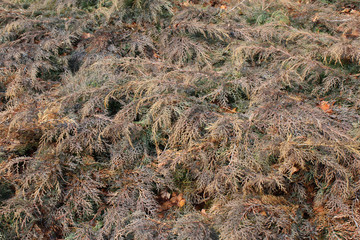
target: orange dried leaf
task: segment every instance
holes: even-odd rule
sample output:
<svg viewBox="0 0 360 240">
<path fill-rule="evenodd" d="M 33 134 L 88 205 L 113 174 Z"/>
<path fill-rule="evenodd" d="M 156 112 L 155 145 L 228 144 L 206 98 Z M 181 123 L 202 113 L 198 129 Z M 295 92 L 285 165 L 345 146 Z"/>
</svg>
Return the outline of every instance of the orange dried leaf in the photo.
<svg viewBox="0 0 360 240">
<path fill-rule="evenodd" d="M 187 200 L 183 199 L 179 201 L 177 205 L 178 205 L 178 207 L 182 208 L 184 206 L 186 202 L 186 201 Z"/>
<path fill-rule="evenodd" d="M 177 201 L 181 201 L 183 198 L 183 194 L 181 192 L 177 197 Z"/>
<path fill-rule="evenodd" d="M 159 55 L 156 53 L 154 53 L 153 56 L 154 58 L 159 59 Z"/>
<path fill-rule="evenodd" d="M 326 101 L 322 101 L 320 104 L 320 108 L 325 111 L 330 109 L 330 104 Z"/>
<path fill-rule="evenodd" d="M 353 10 L 350 8 L 345 8 L 340 12 L 343 13 L 349 13 Z"/>
<path fill-rule="evenodd" d="M 319 106 L 324 112 L 332 114 L 330 113 L 333 113 L 333 111 L 332 111 L 330 103 L 327 101 L 321 101 L 319 105 Z"/>
<path fill-rule="evenodd" d="M 264 211 L 262 211 L 261 210 L 260 215 L 265 216 L 267 216 L 267 213 Z"/>
<path fill-rule="evenodd" d="M 231 109 L 226 107 L 220 107 L 225 111 L 223 112 L 230 113 L 236 113 L 236 108 Z"/>
</svg>

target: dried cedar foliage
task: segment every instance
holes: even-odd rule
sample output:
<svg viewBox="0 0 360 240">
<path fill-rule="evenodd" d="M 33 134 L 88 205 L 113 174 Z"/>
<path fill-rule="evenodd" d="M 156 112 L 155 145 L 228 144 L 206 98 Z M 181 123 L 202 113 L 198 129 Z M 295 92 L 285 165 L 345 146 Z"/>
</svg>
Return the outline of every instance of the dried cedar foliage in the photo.
<svg viewBox="0 0 360 240">
<path fill-rule="evenodd" d="M 51 1 L 29 0 L 5 0 L 0 7 L 0 239 L 278 239 L 360 239 L 360 181 L 359 177 L 360 159 L 359 81 L 360 59 L 360 6 L 356 1 L 334 0 L 245 0 L 193 1 L 171 0 L 61 0 Z M 170 202 L 176 196 L 182 196 L 177 202 Z"/>
</svg>

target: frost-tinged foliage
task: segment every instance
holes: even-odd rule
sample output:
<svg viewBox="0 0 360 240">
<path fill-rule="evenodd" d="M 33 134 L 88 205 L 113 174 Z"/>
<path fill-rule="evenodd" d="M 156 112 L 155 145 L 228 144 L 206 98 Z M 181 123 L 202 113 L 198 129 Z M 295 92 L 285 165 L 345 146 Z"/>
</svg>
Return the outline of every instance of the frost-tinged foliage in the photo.
<svg viewBox="0 0 360 240">
<path fill-rule="evenodd" d="M 117 239 L 121 240 L 166 239 L 192 240 L 285 239 L 360 239 L 360 5 L 357 1 L 335 0 L 31 0 L 0 0 L 0 239 Z"/>
</svg>

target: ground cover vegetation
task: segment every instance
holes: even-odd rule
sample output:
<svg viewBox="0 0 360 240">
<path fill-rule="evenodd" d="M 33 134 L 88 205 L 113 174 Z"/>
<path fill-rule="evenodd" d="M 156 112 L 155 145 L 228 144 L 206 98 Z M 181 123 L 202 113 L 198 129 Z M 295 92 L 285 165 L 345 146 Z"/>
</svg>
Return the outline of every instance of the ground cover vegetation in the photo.
<svg viewBox="0 0 360 240">
<path fill-rule="evenodd" d="M 360 239 L 360 97 L 360 2 L 347 0 L 98 0 L 1 0 L 0 5 L 0 239 L 187 239 L 191 240 L 210 239 L 236 240 L 247 239 Z"/>
</svg>

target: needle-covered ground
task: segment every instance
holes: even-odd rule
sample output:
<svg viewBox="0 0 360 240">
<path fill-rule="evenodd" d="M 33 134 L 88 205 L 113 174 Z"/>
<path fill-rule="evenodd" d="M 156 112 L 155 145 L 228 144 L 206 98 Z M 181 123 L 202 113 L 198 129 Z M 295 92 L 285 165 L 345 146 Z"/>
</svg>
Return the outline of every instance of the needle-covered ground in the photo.
<svg viewBox="0 0 360 240">
<path fill-rule="evenodd" d="M 136 240 L 177 239 L 181 240 L 324 239 L 360 239 L 360 1 L 341 0 L 30 0 L 0 0 L 0 239 L 57 239 Z"/>
</svg>

